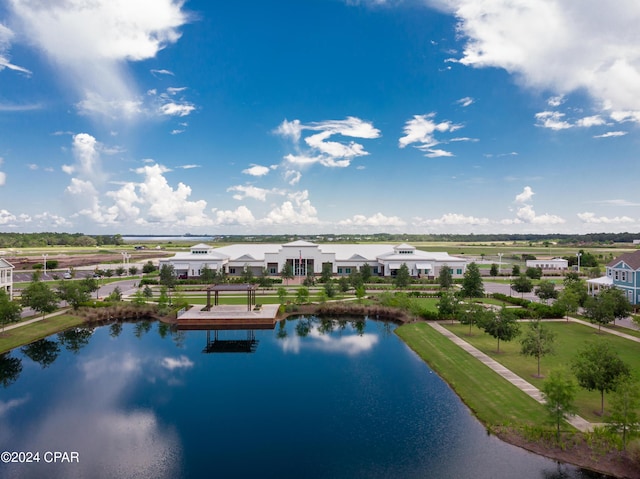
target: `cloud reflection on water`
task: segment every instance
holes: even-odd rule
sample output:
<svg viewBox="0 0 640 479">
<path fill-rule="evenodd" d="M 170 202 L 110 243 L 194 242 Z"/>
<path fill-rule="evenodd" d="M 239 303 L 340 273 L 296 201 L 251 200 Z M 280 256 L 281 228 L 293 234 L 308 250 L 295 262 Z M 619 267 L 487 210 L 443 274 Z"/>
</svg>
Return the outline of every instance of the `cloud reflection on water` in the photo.
<svg viewBox="0 0 640 479">
<path fill-rule="evenodd" d="M 345 355 L 353 356 L 367 352 L 373 349 L 379 341 L 378 335 L 369 333 L 357 334 L 346 334 L 346 330 L 341 330 L 341 334 L 338 336 L 321 332 L 320 327 L 316 324 L 311 324 L 308 333 L 304 338 L 297 335 L 290 335 L 278 342 L 284 352 L 287 353 L 299 354 L 302 349 L 307 349 L 330 353 L 347 354 Z"/>
</svg>

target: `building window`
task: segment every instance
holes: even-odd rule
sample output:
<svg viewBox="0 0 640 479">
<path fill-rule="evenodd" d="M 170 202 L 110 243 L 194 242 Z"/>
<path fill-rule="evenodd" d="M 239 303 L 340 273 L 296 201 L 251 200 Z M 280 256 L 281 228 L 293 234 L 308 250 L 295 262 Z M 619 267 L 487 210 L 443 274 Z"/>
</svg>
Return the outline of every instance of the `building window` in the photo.
<svg viewBox="0 0 640 479">
<path fill-rule="evenodd" d="M 277 274 L 277 272 L 276 268 L 273 267 L 269 269 L 269 274 L 273 275 Z"/>
<path fill-rule="evenodd" d="M 627 273 L 628 272 L 625 271 L 621 272 L 621 280 L 624 282 L 628 281 L 627 280 Z"/>
<path fill-rule="evenodd" d="M 456 272 L 457 275 L 461 275 L 463 274 L 462 269 L 457 269 Z"/>
<path fill-rule="evenodd" d="M 229 268 L 229 274 L 236 274 L 236 268 Z"/>
<path fill-rule="evenodd" d="M 337 273 L 339 274 L 343 274 L 343 268 L 339 267 L 337 269 Z"/>
<path fill-rule="evenodd" d="M 619 271 L 616 270 L 614 276 L 614 278 L 616 281 L 619 280 Z"/>
<path fill-rule="evenodd" d="M 345 268 L 345 274 L 350 274 L 351 272 L 351 268 Z"/>
</svg>

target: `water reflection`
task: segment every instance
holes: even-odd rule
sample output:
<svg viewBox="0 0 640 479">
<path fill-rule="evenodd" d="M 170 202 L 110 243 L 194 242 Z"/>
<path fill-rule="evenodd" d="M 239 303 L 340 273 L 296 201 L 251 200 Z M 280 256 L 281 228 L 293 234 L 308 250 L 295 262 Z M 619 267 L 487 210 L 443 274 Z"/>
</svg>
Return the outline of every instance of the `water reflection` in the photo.
<svg viewBox="0 0 640 479">
<path fill-rule="evenodd" d="M 261 347 L 252 354 L 219 355 L 214 358 L 201 354 L 206 331 L 176 331 L 150 324 L 117 323 L 86 333 L 50 337 L 38 345 L 26 347 L 0 358 L 0 363 L 13 364 L 14 375 L 7 373 L 0 394 L 0 450 L 79 451 L 81 464 L 2 466 L 1 477 L 110 477 L 171 478 L 202 477 L 408 478 L 443 477 L 486 479 L 516 477 L 527 479 L 586 477 L 577 470 L 520 450 L 489 436 L 447 386 L 392 334 L 393 325 L 370 321 L 307 317 L 279 324 L 274 331 L 255 331 Z"/>
<path fill-rule="evenodd" d="M 7 387 L 17 380 L 22 370 L 22 362 L 20 358 L 13 357 L 9 351 L 8 353 L 0 354 L 0 385 L 5 388 Z"/>
<path fill-rule="evenodd" d="M 372 333 L 364 333 L 366 321 L 361 318 L 350 320 L 312 317 L 298 317 L 294 326 L 295 334 L 290 335 L 284 322 L 280 323 L 276 333 L 283 351 L 287 353 L 299 354 L 303 348 L 328 353 L 339 353 L 351 356 L 370 351 L 379 343 L 379 335 Z"/>
</svg>

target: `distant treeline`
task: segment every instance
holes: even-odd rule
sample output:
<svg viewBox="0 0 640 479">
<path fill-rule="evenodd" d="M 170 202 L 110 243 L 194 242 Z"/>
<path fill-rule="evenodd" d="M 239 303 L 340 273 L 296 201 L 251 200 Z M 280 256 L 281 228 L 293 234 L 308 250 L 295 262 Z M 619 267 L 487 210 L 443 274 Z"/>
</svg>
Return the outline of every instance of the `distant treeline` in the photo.
<svg viewBox="0 0 640 479">
<path fill-rule="evenodd" d="M 501 242 L 506 244 L 515 242 L 550 243 L 565 245 L 605 245 L 615 243 L 632 243 L 634 239 L 640 239 L 640 233 L 625 233 L 563 234 L 392 234 L 388 233 L 368 234 L 346 234 L 294 235 L 210 235 L 213 242 L 236 243 L 250 242 L 263 243 L 285 243 L 297 240 L 304 240 L 314 242 L 347 242 L 351 243 L 368 242 L 463 242 L 480 243 Z M 0 248 L 15 248 L 53 246 L 88 246 L 121 245 L 125 242 L 120 234 L 108 235 L 87 235 L 80 233 L 49 233 L 0 233 Z M 154 235 L 137 235 L 153 240 Z M 170 235 L 160 235 L 165 238 Z"/>
<path fill-rule="evenodd" d="M 352 234 L 284 235 L 212 235 L 213 241 L 226 243 L 255 242 L 282 243 L 298 240 L 304 240 L 314 242 L 399 242 L 462 242 L 481 243 L 498 242 L 511 243 L 515 242 L 550 243 L 573 245 L 591 245 L 619 243 L 632 243 L 634 239 L 640 239 L 640 233 L 624 233 L 562 234 L 392 234 L 388 233 L 368 234 Z"/>
<path fill-rule="evenodd" d="M 109 235 L 87 235 L 80 233 L 60 233 L 46 232 L 44 233 L 0 233 L 0 248 L 20 248 L 33 247 L 56 246 L 90 246 L 119 245 L 124 244 L 121 234 Z"/>
</svg>

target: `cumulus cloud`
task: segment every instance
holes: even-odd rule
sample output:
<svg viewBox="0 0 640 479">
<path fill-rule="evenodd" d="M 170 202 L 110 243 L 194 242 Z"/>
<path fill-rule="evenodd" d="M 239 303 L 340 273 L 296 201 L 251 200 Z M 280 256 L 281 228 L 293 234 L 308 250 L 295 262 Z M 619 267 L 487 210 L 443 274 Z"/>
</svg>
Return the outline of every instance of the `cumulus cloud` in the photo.
<svg viewBox="0 0 640 479">
<path fill-rule="evenodd" d="M 315 164 L 319 164 L 326 167 L 348 167 L 354 158 L 369 155 L 363 145 L 354 141 L 329 141 L 330 138 L 339 139 L 345 137 L 349 138 L 374 139 L 380 137 L 380 131 L 374 127 L 372 123 L 353 117 L 348 117 L 343 120 L 330 120 L 303 124 L 298 120 L 291 121 L 285 120 L 275 129 L 274 133 L 292 142 L 296 152 L 287 154 L 284 158 L 291 170 Z M 300 144 L 304 131 L 317 132 L 305 137 L 304 142 L 306 147 Z"/>
<path fill-rule="evenodd" d="M 256 223 L 256 219 L 250 210 L 246 206 L 242 205 L 234 210 L 218 210 L 214 208 L 212 210 L 215 215 L 214 224 L 219 225 L 252 225 Z"/>
<path fill-rule="evenodd" d="M 258 177 L 267 175 L 269 173 L 270 169 L 270 168 L 265 166 L 253 164 L 249 168 L 242 170 L 242 173 L 245 174 Z"/>
<path fill-rule="evenodd" d="M 556 107 L 566 93 L 581 90 L 586 91 L 592 98 L 597 107 L 612 111 L 640 112 L 640 52 L 637 47 L 640 42 L 640 31 L 637 27 L 640 17 L 640 4 L 631 0 L 615 2 L 604 8 L 600 0 L 587 0 L 578 3 L 559 0 L 526 1 L 488 0 L 433 0 L 431 1 L 455 14 L 458 19 L 458 31 L 466 41 L 462 56 L 456 61 L 472 67 L 495 67 L 502 68 L 515 75 L 525 87 L 558 92 Z"/>
<path fill-rule="evenodd" d="M 90 2 L 79 0 L 36 2 L 25 0 L 13 0 L 10 4 L 15 23 L 22 29 L 23 36 L 47 56 L 66 84 L 70 84 L 80 98 L 78 108 L 83 112 L 115 118 L 133 118 L 142 111 L 139 95 L 127 69 L 127 62 L 146 60 L 155 57 L 160 50 L 178 41 L 181 35 L 178 29 L 189 21 L 189 16 L 182 8 L 184 2 L 180 0 L 94 0 Z"/>
<path fill-rule="evenodd" d="M 627 216 L 617 216 L 613 218 L 610 218 L 602 216 L 597 216 L 592 212 L 577 213 L 578 218 L 584 223 L 595 224 L 614 224 L 631 223 L 635 223 L 635 220 Z"/>
<path fill-rule="evenodd" d="M 369 217 L 362 215 L 355 215 L 351 218 L 339 221 L 338 224 L 344 226 L 372 226 L 376 227 L 381 226 L 403 226 L 407 223 L 397 216 L 388 217 L 379 212 Z"/>
<path fill-rule="evenodd" d="M 180 355 L 179 357 L 165 357 L 160 361 L 160 365 L 165 368 L 171 371 L 178 369 L 189 369 L 193 367 L 194 363 L 188 357 L 184 355 Z"/>
<path fill-rule="evenodd" d="M 516 195 L 515 200 L 516 203 L 525 203 L 531 200 L 534 194 L 535 194 L 530 186 L 525 186 L 521 194 Z"/>
<path fill-rule="evenodd" d="M 404 130 L 405 135 L 399 139 L 399 147 L 404 148 L 409 145 L 416 144 L 416 148 L 425 152 L 425 156 L 432 157 L 453 156 L 453 153 L 440 149 L 433 148 L 442 142 L 434 137 L 437 133 L 453 132 L 463 127 L 448 121 L 436 122 L 435 119 L 436 114 L 432 112 L 424 115 L 416 115 L 405 123 Z"/>
<path fill-rule="evenodd" d="M 270 211 L 265 218 L 260 222 L 267 225 L 287 225 L 291 224 L 298 225 L 303 225 L 318 224 L 317 211 L 315 207 L 310 203 L 308 190 L 293 192 L 288 195 L 288 199 L 279 206 Z"/>
<path fill-rule="evenodd" d="M 6 182 L 6 173 L 0 171 L 0 186 L 4 186 Z M 4 160 L 1 156 L 0 159 L 0 165 L 1 167 L 4 161 Z"/>
</svg>

